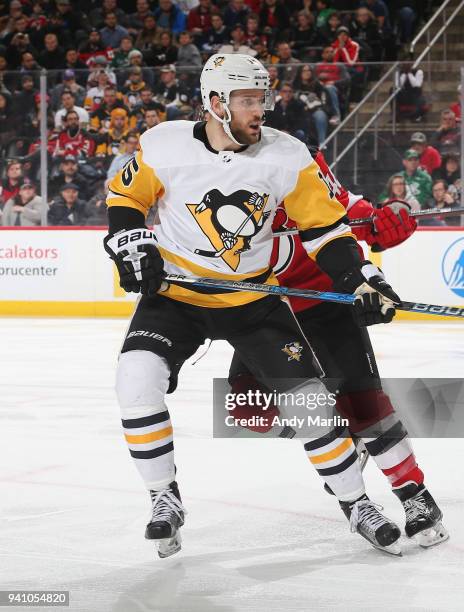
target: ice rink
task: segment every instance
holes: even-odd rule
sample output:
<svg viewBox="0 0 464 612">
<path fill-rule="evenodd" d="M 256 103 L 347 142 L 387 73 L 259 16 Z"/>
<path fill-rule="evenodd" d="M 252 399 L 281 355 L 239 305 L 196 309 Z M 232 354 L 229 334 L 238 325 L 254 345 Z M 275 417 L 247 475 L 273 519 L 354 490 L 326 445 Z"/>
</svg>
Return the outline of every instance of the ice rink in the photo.
<svg viewBox="0 0 464 612">
<path fill-rule="evenodd" d="M 461 611 L 464 607 L 464 450 L 462 440 L 416 440 L 415 448 L 428 485 L 444 511 L 444 523 L 452 534 L 449 542 L 427 551 L 402 538 L 403 558 L 389 558 L 371 548 L 359 535 L 352 534 L 335 500 L 323 491 L 320 479 L 309 464 L 299 442 L 287 440 L 211 440 L 212 378 L 226 376 L 231 352 L 226 344 L 217 342 L 197 364 L 184 366 L 177 393 L 168 399 L 174 428 L 179 485 L 189 514 L 183 532 L 183 551 L 167 560 L 159 559 L 152 544 L 143 538 L 150 502 L 129 456 L 121 431 L 113 383 L 116 357 L 127 323 L 123 320 L 55 319 L 5 319 L 0 319 L 1 472 L 0 477 L 0 589 L 69 589 L 72 610 L 91 612 L 281 612 L 331 610 L 358 611 Z M 382 376 L 462 377 L 464 370 L 464 325 L 398 323 L 371 329 Z M 385 513 L 403 526 L 403 510 L 371 460 L 365 472 L 370 497 L 385 506 Z"/>
</svg>

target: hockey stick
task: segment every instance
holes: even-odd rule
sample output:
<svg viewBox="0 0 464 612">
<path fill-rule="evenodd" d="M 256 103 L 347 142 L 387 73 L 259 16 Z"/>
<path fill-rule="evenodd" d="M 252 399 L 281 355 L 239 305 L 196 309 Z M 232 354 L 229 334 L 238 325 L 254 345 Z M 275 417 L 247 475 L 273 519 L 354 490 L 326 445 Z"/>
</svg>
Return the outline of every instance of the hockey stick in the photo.
<svg viewBox="0 0 464 612">
<path fill-rule="evenodd" d="M 306 299 L 314 299 L 331 302 L 348 304 L 352 305 L 355 301 L 356 297 L 351 294 L 344 294 L 333 292 L 323 292 L 307 289 L 290 288 L 285 286 L 220 279 L 206 278 L 205 277 L 197 278 L 187 277 L 182 275 L 170 274 L 165 276 L 165 281 L 173 284 L 188 285 L 229 290 L 234 291 L 246 291 L 256 293 L 263 293 L 283 296 L 286 297 L 298 297 Z M 447 316 L 460 318 L 464 320 L 464 308 L 420 303 L 408 302 L 403 301 L 398 305 L 394 307 L 398 310 L 426 314 Z"/>
<path fill-rule="evenodd" d="M 454 208 L 446 207 L 448 208 L 433 208 L 428 210 L 413 212 L 409 215 L 414 218 L 419 218 L 442 215 L 447 216 L 455 214 L 464 214 L 464 207 Z M 360 226 L 374 223 L 373 222 L 373 217 L 353 219 L 349 222 L 350 226 Z M 281 230 L 273 232 L 273 236 L 276 237 L 290 235 L 295 235 L 299 233 L 299 229 L 289 229 L 287 230 Z"/>
<path fill-rule="evenodd" d="M 214 257 L 216 258 L 221 256 L 228 249 L 224 246 L 218 251 L 208 251 L 200 249 L 195 249 L 195 254 L 208 257 Z M 236 239 L 239 234 L 250 220 L 253 216 L 259 209 L 256 204 L 253 209 L 241 224 L 232 236 L 231 239 Z M 264 199 L 260 196 L 259 197 L 260 199 Z"/>
</svg>

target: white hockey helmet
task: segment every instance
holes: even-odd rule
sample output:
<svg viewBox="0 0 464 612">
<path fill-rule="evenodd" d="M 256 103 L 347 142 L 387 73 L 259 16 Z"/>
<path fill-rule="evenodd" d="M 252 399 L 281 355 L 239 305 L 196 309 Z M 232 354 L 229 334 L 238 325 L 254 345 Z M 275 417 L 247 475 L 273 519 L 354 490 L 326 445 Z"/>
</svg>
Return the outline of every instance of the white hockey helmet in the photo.
<svg viewBox="0 0 464 612">
<path fill-rule="evenodd" d="M 274 110 L 274 92 L 270 88 L 270 80 L 269 73 L 260 61 L 248 55 L 242 54 L 215 54 L 208 59 L 203 68 L 200 79 L 201 92 L 204 109 L 208 111 L 213 117 L 222 123 L 225 133 L 237 144 L 241 145 L 233 136 L 230 129 L 231 114 L 229 109 L 230 95 L 232 91 L 252 89 L 260 89 L 264 91 L 265 100 L 264 105 L 264 110 Z M 213 91 L 217 94 L 224 106 L 225 112 L 224 118 L 220 118 L 212 109 L 210 96 Z"/>
</svg>

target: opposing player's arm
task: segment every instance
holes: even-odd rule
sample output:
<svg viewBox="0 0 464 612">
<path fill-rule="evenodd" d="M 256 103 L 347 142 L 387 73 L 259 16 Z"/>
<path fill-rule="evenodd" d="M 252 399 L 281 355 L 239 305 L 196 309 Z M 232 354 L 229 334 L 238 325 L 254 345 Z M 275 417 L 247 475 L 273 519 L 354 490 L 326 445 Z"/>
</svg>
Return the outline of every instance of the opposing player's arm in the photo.
<svg viewBox="0 0 464 612">
<path fill-rule="evenodd" d="M 154 170 L 143 161 L 143 152 L 139 151 L 109 183 L 109 192 L 107 197 L 109 233 L 104 240 L 104 248 L 117 266 L 120 278 L 120 284 L 124 291 L 153 295 L 160 289 L 163 277 L 163 261 L 156 245 L 156 238 L 153 232 L 145 227 L 145 219 L 151 207 L 164 192 L 164 187 Z"/>
<path fill-rule="evenodd" d="M 286 212 L 298 225 L 302 242 L 310 257 L 314 259 L 321 269 L 332 278 L 335 291 L 357 294 L 358 298 L 355 303 L 356 312 L 361 326 L 391 321 L 395 313 L 394 304 L 399 303 L 400 299 L 385 280 L 381 271 L 368 261 L 362 261 L 358 250 L 356 239 L 350 228 L 346 208 L 336 197 L 340 186 L 331 173 L 325 174 L 308 153 L 306 159 L 303 153 L 303 161 L 308 162 L 299 172 L 293 188 L 284 198 Z"/>
</svg>

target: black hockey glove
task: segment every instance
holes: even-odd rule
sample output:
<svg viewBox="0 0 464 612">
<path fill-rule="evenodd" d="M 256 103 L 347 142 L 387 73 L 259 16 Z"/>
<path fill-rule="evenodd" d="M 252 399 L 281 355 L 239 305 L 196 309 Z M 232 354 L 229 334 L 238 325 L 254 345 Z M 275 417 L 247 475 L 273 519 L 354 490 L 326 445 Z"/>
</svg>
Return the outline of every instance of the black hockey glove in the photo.
<svg viewBox="0 0 464 612">
<path fill-rule="evenodd" d="M 345 272 L 334 284 L 335 291 L 355 294 L 357 297 L 354 305 L 355 315 L 360 326 L 367 326 L 382 323 L 389 323 L 395 315 L 395 306 L 401 303 L 399 296 L 394 292 L 391 286 L 387 283 L 381 270 L 368 261 L 364 261 L 359 265 L 352 268 Z"/>
<path fill-rule="evenodd" d="M 109 234 L 104 240 L 104 248 L 116 265 L 120 276 L 120 286 L 127 292 L 141 293 L 148 296 L 154 296 L 162 286 L 164 273 L 163 267 L 164 263 L 157 247 L 155 235 L 151 230 L 144 228 L 136 228 L 138 229 L 122 230 L 113 235 Z"/>
</svg>

